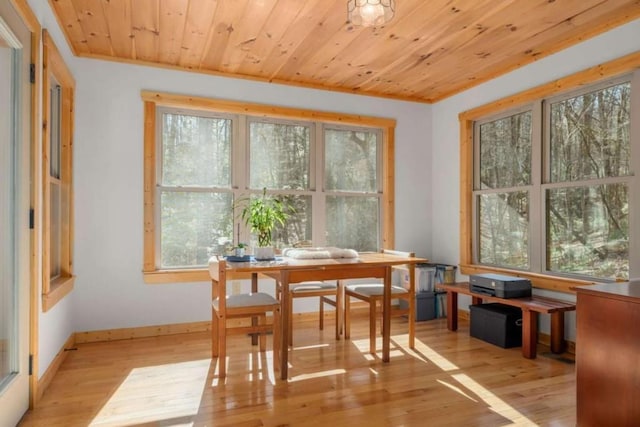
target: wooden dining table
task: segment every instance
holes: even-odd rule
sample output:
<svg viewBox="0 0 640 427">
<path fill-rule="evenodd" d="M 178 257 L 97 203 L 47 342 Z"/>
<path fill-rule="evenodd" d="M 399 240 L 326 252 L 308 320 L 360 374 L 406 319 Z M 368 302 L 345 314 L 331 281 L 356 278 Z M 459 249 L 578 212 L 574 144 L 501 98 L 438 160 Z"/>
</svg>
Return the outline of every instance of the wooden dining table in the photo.
<svg viewBox="0 0 640 427">
<path fill-rule="evenodd" d="M 289 318 L 290 314 L 288 293 L 290 292 L 289 285 L 305 281 L 324 280 L 335 280 L 377 278 L 383 280 L 384 285 L 382 335 L 382 362 L 390 362 L 390 335 L 392 268 L 399 265 L 406 265 L 410 276 L 410 280 L 415 284 L 415 265 L 428 260 L 416 257 L 405 257 L 381 253 L 360 253 L 357 258 L 296 259 L 285 257 L 278 257 L 272 261 L 244 262 L 210 261 L 210 273 L 215 274 L 218 270 L 218 266 L 212 267 L 211 262 L 224 262 L 226 274 L 219 278 L 221 282 L 219 286 L 225 286 L 228 278 L 251 276 L 252 292 L 258 292 L 258 275 L 262 275 L 272 278 L 281 284 L 281 337 L 289 336 L 290 323 Z M 279 352 L 280 368 L 280 377 L 284 380 L 288 379 L 288 339 L 281 339 L 280 349 L 273 349 Z M 410 321 L 410 328 L 414 328 L 414 322 Z M 409 342 L 410 349 L 414 347 L 414 343 Z"/>
</svg>

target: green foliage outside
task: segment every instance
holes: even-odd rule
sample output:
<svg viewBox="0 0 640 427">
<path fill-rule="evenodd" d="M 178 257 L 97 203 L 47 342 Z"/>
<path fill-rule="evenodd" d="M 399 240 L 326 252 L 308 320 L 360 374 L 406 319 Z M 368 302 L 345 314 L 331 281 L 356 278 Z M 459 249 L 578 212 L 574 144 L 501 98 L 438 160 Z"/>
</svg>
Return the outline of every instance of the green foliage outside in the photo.
<svg viewBox="0 0 640 427">
<path fill-rule="evenodd" d="M 482 124 L 480 128 L 480 175 L 478 203 L 479 260 L 486 264 L 528 269 L 531 238 L 529 232 L 532 220 L 539 221 L 544 232 L 544 268 L 549 271 L 597 278 L 629 278 L 629 186 L 626 178 L 630 176 L 630 108 L 631 88 L 629 83 L 623 83 L 546 105 L 548 133 L 540 135 L 547 144 L 538 156 L 542 158 L 540 165 L 532 163 L 533 154 L 532 113 L 528 111 Z M 545 211 L 538 213 L 539 207 L 530 205 L 536 187 L 531 187 L 534 168 L 539 168 L 543 178 L 536 198 L 544 203 Z"/>
</svg>

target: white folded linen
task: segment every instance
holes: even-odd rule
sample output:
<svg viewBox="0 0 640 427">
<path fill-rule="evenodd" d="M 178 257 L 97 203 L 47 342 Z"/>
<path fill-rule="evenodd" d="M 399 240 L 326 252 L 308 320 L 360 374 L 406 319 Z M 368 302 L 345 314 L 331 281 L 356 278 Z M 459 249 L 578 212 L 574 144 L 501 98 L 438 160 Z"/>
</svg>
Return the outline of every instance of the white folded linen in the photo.
<svg viewBox="0 0 640 427">
<path fill-rule="evenodd" d="M 283 249 L 282 254 L 283 256 L 296 259 L 315 259 L 338 258 L 358 258 L 358 252 L 352 249 L 345 249 L 334 247 L 315 247 L 313 248 L 287 248 Z"/>
</svg>

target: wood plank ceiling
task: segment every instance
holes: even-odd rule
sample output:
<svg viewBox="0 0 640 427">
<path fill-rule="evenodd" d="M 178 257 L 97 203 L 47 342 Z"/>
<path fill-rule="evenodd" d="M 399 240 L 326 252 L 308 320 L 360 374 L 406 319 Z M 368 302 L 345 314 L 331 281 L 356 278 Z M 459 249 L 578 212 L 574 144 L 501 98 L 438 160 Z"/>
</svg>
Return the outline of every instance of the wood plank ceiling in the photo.
<svg viewBox="0 0 640 427">
<path fill-rule="evenodd" d="M 79 56 L 178 68 L 199 72 L 423 102 L 435 102 L 615 27 L 640 17 L 640 0 L 396 0 L 396 13 L 392 22 L 380 27 L 354 27 L 347 19 L 347 0 L 49 0 L 75 55 Z"/>
</svg>

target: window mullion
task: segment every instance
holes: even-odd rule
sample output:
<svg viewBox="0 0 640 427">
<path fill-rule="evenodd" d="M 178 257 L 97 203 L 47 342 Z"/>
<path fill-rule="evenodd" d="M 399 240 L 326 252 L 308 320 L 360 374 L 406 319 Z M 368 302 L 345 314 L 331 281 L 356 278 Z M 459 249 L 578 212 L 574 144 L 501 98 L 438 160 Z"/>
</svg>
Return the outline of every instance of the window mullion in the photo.
<svg viewBox="0 0 640 427">
<path fill-rule="evenodd" d="M 232 145 L 232 157 L 233 161 L 232 168 L 232 188 L 243 192 L 247 189 L 248 177 L 249 172 L 248 167 L 249 162 L 248 155 L 248 123 L 246 116 L 235 116 L 233 122 Z"/>
<path fill-rule="evenodd" d="M 389 138 L 385 138 L 386 131 L 379 130 L 376 132 L 377 138 L 376 151 L 377 157 L 376 161 L 378 166 L 376 173 L 376 178 L 377 188 L 376 194 L 378 201 L 378 241 L 377 248 L 381 249 L 385 247 L 385 234 L 384 230 L 386 222 L 384 203 L 384 173 L 385 169 L 384 165 L 385 159 L 383 154 L 384 152 L 384 145 L 389 142 Z"/>
<path fill-rule="evenodd" d="M 636 255 L 640 253 L 640 215 L 637 214 L 640 210 L 640 166 L 640 70 L 636 70 L 631 77 L 631 117 L 637 119 L 631 120 L 630 129 L 630 156 L 629 199 L 629 211 L 636 214 L 629 214 L 629 278 L 636 278 L 640 277 L 640 256 Z"/>
<path fill-rule="evenodd" d="M 480 263 L 480 230 L 479 223 L 480 219 L 479 204 L 479 192 L 477 191 L 480 187 L 480 144 L 478 143 L 480 136 L 480 121 L 475 121 L 473 125 L 473 173 L 471 211 L 471 238 L 472 250 L 471 255 L 473 264 Z"/>
<path fill-rule="evenodd" d="M 546 126 L 543 126 L 543 117 L 542 102 L 538 101 L 533 104 L 532 111 L 531 172 L 531 187 L 529 191 L 529 212 L 530 238 L 529 242 L 530 260 L 530 270 L 536 272 L 542 272 L 545 268 L 545 254 L 546 250 L 544 202 L 544 194 L 541 188 L 543 168 L 543 158 L 546 151 L 543 147 L 545 139 L 543 135 Z"/>
<path fill-rule="evenodd" d="M 326 201 L 325 178 L 325 169 L 324 165 L 325 159 L 325 141 L 324 137 L 325 127 L 322 123 L 316 123 L 315 129 L 314 166 L 315 171 L 314 175 L 314 179 L 311 183 L 313 192 L 312 199 L 312 241 L 321 246 L 325 246 L 326 242 Z"/>
<path fill-rule="evenodd" d="M 233 121 L 232 144 L 232 185 L 234 196 L 234 201 L 240 199 L 244 195 L 248 196 L 249 168 L 249 130 L 248 132 L 249 121 L 245 115 L 236 115 Z M 233 233 L 232 238 L 235 243 L 246 242 L 250 242 L 250 231 L 245 224 L 237 215 L 239 213 L 233 213 L 237 216 L 233 218 Z"/>
</svg>

